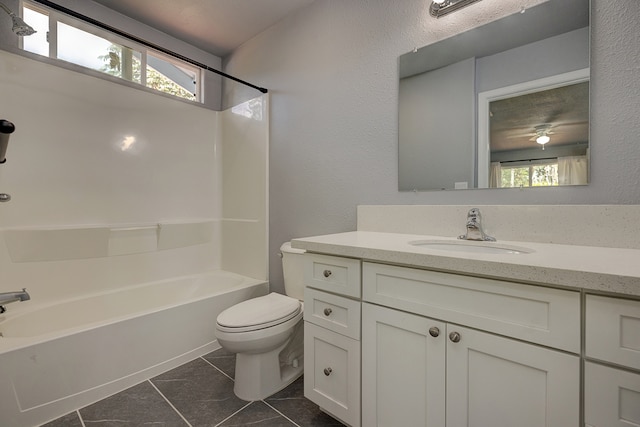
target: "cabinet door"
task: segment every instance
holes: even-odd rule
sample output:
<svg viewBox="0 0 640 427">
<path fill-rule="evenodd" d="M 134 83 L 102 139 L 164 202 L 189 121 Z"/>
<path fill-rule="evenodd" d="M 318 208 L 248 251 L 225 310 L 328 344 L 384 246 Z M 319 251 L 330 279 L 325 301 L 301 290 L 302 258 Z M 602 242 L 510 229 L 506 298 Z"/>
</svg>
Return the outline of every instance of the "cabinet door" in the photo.
<svg viewBox="0 0 640 427">
<path fill-rule="evenodd" d="M 445 324 L 434 320 L 386 308 L 364 303 L 362 307 L 362 418 L 363 426 L 378 426 L 445 427 L 445 351 L 446 347 Z"/>
<path fill-rule="evenodd" d="M 447 325 L 447 380 L 446 405 L 447 427 L 577 427 L 579 422 L 580 370 L 579 357 L 518 341 L 454 325 Z"/>
<path fill-rule="evenodd" d="M 640 426 L 640 374 L 604 366 L 586 361 L 585 368 L 585 425 L 592 427 L 625 427 Z"/>
</svg>

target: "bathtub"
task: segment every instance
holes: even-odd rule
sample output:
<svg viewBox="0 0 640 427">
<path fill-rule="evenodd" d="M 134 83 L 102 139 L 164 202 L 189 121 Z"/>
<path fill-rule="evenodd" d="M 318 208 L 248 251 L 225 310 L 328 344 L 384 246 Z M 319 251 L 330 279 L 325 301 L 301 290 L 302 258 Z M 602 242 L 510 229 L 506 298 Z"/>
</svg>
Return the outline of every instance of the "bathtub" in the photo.
<svg viewBox="0 0 640 427">
<path fill-rule="evenodd" d="M 60 301 L 40 302 L 36 295 L 12 314 L 13 303 L 7 312 L 0 317 L 0 424 L 8 426 L 36 426 L 94 402 L 219 348 L 214 334 L 216 317 L 222 310 L 241 301 L 267 294 L 268 283 L 227 272 L 218 271 L 201 275 L 176 278 Z"/>
</svg>

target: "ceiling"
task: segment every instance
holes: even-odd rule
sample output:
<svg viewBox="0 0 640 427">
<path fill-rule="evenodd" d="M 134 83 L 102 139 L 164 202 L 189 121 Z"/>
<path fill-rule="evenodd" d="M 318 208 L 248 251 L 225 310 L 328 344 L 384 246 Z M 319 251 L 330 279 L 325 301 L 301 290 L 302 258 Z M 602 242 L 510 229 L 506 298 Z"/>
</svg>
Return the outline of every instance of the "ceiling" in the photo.
<svg viewBox="0 0 640 427">
<path fill-rule="evenodd" d="M 535 147 L 536 126 L 549 125 L 551 141 L 545 146 L 557 146 L 587 143 L 589 135 L 589 82 L 584 82 L 547 90 L 490 102 L 490 128 L 491 152 L 525 149 Z"/>
<path fill-rule="evenodd" d="M 93 0 L 96 2 L 138 21 L 155 28 L 169 35 L 186 42 L 216 56 L 225 57 L 245 42 L 274 24 L 295 10 L 310 4 L 314 0 Z"/>
</svg>

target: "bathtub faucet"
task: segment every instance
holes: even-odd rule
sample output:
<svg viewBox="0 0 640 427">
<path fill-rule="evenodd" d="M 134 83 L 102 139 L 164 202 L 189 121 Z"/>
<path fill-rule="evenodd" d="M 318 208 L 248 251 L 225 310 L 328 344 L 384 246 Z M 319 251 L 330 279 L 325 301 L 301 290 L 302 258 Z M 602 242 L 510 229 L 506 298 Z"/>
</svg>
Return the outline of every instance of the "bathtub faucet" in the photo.
<svg viewBox="0 0 640 427">
<path fill-rule="evenodd" d="M 20 301 L 20 302 L 30 300 L 30 295 L 27 293 L 26 288 L 23 288 L 22 291 L 8 292 L 0 293 L 0 313 L 4 313 L 7 309 L 3 305 L 7 304 Z"/>
</svg>

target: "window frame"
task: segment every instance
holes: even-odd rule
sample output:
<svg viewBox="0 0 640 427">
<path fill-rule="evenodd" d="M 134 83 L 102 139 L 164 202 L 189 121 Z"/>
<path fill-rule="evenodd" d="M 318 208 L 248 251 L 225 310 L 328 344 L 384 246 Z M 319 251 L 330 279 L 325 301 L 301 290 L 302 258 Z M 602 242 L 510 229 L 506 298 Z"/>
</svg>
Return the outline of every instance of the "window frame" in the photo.
<svg viewBox="0 0 640 427">
<path fill-rule="evenodd" d="M 188 102 L 195 102 L 199 104 L 204 104 L 202 87 L 203 69 L 188 62 L 173 57 L 167 54 L 88 23 L 37 3 L 26 0 L 20 0 L 20 11 L 22 16 L 25 8 L 47 16 L 49 24 L 47 36 L 47 41 L 49 46 L 47 58 L 57 63 L 72 64 L 85 70 L 92 70 L 91 75 L 98 76 L 109 81 L 126 82 L 126 85 L 138 88 L 144 88 L 154 93 L 164 95 L 176 99 Z M 140 53 L 140 82 L 127 79 L 121 76 L 110 74 L 103 71 L 58 58 L 58 23 L 64 24 L 105 40 L 111 43 Z M 195 76 L 195 88 L 194 99 L 189 99 L 147 86 L 147 69 L 148 63 L 147 58 L 149 54 L 175 66 L 193 72 Z M 32 52 L 24 49 L 22 41 L 20 40 L 19 49 L 41 57 L 46 57 L 38 53 Z M 167 77 L 167 79 L 177 84 L 174 80 Z"/>
<path fill-rule="evenodd" d="M 507 162 L 500 162 L 501 171 L 512 169 L 519 169 L 528 168 L 528 181 L 529 183 L 528 188 L 541 187 L 554 187 L 559 185 L 557 184 L 553 185 L 535 186 L 533 184 L 533 171 L 534 167 L 541 166 L 549 166 L 556 165 L 556 170 L 557 172 L 558 158 L 549 158 L 551 159 L 530 160 Z M 499 188 L 520 188 L 518 187 L 501 187 Z M 505 163 L 510 163 L 506 166 Z"/>
</svg>

